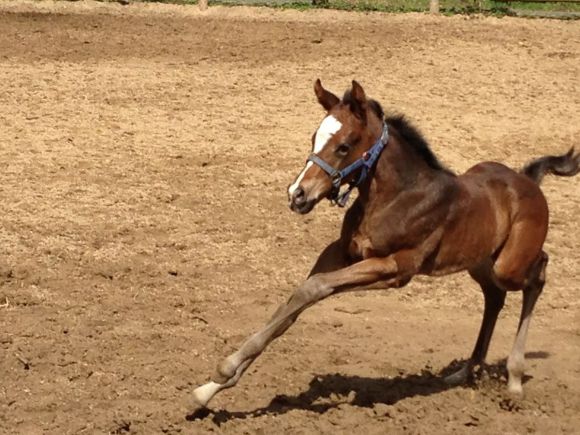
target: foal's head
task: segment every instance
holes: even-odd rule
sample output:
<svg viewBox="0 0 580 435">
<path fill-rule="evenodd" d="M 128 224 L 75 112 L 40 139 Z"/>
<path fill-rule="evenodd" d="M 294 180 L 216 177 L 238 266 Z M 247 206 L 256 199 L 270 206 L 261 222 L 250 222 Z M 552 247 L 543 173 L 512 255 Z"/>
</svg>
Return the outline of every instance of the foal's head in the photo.
<svg viewBox="0 0 580 435">
<path fill-rule="evenodd" d="M 360 158 L 377 140 L 381 136 L 383 124 L 383 111 L 378 103 L 367 98 L 361 85 L 355 81 L 352 82 L 352 88 L 346 92 L 342 100 L 324 88 L 318 79 L 314 87 L 315 93 L 319 102 L 327 112 L 325 117 L 312 137 L 312 153 L 319 157 L 334 169 L 341 170 Z M 330 197 L 336 193 L 330 175 L 309 160 L 302 171 L 288 189 L 290 208 L 297 213 L 306 214 L 323 198 Z M 353 176 L 342 179 L 342 184 L 349 182 Z"/>
</svg>

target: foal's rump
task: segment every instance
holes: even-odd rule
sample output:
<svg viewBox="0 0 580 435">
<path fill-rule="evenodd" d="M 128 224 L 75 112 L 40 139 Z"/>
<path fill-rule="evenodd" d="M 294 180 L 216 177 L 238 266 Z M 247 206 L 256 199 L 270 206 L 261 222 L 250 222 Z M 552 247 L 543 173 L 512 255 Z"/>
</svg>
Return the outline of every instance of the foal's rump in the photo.
<svg viewBox="0 0 580 435">
<path fill-rule="evenodd" d="M 463 174 L 457 177 L 458 193 L 447 221 L 436 261 L 435 274 L 445 274 L 470 268 L 491 258 L 495 259 L 499 274 L 506 277 L 506 287 L 517 287 L 521 278 L 540 253 L 546 236 L 548 220 L 548 207 L 544 196 L 538 185 L 528 177 L 496 162 L 485 162 L 476 165 Z"/>
<path fill-rule="evenodd" d="M 478 239 L 486 241 L 481 244 L 490 250 L 490 257 L 494 258 L 493 272 L 497 280 L 505 290 L 515 290 L 523 288 L 526 284 L 530 270 L 541 256 L 542 248 L 547 234 L 549 217 L 547 201 L 539 185 L 546 173 L 561 176 L 572 176 L 580 172 L 580 154 L 575 154 L 573 147 L 568 153 L 558 156 L 547 156 L 536 159 L 525 165 L 519 173 L 501 164 L 493 162 L 479 163 L 457 179 L 464 186 L 469 195 L 472 209 L 470 215 L 476 217 L 473 228 L 479 235 Z"/>
<path fill-rule="evenodd" d="M 547 156 L 536 159 L 524 166 L 518 176 L 518 182 L 514 184 L 515 190 L 514 198 L 516 202 L 510 231 L 505 244 L 501 249 L 493 268 L 496 276 L 506 290 L 516 290 L 528 285 L 531 271 L 542 255 L 542 247 L 548 231 L 548 207 L 547 202 L 539 186 L 545 174 L 551 174 L 561 176 L 572 176 L 580 172 L 580 154 L 575 155 L 572 147 L 567 154 L 556 156 Z M 523 181 L 532 180 L 535 189 L 528 183 Z"/>
</svg>

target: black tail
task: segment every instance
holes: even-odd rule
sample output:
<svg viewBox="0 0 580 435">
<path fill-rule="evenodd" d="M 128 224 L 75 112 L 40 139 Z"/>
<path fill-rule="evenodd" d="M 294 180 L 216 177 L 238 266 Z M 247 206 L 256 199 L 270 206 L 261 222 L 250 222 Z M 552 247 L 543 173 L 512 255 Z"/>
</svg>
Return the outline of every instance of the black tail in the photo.
<svg viewBox="0 0 580 435">
<path fill-rule="evenodd" d="M 527 164 L 522 168 L 521 172 L 533 180 L 538 184 L 540 184 L 545 174 L 549 173 L 560 176 L 574 176 L 580 172 L 580 153 L 575 153 L 573 146 L 566 154 L 558 156 L 547 156 L 533 160 Z"/>
</svg>

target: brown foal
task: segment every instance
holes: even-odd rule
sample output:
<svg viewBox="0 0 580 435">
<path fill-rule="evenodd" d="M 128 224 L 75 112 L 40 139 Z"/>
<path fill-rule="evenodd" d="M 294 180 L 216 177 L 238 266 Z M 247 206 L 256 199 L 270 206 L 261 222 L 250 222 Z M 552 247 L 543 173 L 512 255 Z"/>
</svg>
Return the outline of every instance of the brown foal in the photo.
<svg viewBox="0 0 580 435">
<path fill-rule="evenodd" d="M 375 101 L 367 98 L 362 87 L 354 80 L 342 100 L 324 88 L 318 79 L 315 84 L 315 95 L 327 114 L 313 138 L 313 155 L 289 189 L 290 209 L 301 214 L 308 213 L 323 197 L 343 203 L 346 195 L 340 192 L 340 187 L 350 182 L 349 190 L 358 186 L 358 197 L 346 213 L 339 239 L 330 244 L 320 255 L 308 278 L 276 312 L 265 326 L 246 340 L 239 349 L 220 363 L 213 380 L 193 391 L 196 407 L 204 407 L 218 391 L 234 386 L 248 367 L 264 350 L 271 341 L 285 332 L 305 309 L 330 295 L 361 289 L 399 287 L 408 283 L 417 274 L 438 276 L 467 270 L 483 291 L 485 303 L 482 325 L 472 354 L 466 366 L 446 379 L 450 383 L 464 383 L 475 365 L 484 361 L 498 315 L 503 306 L 507 291 L 523 290 L 523 305 L 515 342 L 507 362 L 509 392 L 522 395 L 522 377 L 524 369 L 524 349 L 532 311 L 544 285 L 548 256 L 542 249 L 548 229 L 548 205 L 539 185 L 545 173 L 567 176 L 576 175 L 580 169 L 580 155 L 571 150 L 563 156 L 547 156 L 533 161 L 517 172 L 501 164 L 492 162 L 479 163 L 458 177 L 441 165 L 420 133 L 401 116 L 385 118 L 381 106 Z"/>
</svg>

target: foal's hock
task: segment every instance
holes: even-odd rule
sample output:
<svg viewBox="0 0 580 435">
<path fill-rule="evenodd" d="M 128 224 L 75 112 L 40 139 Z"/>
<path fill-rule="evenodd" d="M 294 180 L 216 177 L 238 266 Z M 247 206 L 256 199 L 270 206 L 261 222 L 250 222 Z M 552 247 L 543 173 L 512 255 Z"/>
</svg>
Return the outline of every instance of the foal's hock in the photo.
<svg viewBox="0 0 580 435">
<path fill-rule="evenodd" d="M 358 197 L 346 212 L 339 238 L 324 249 L 306 280 L 274 314 L 264 327 L 248 338 L 236 352 L 221 361 L 213 380 L 193 391 L 196 407 L 205 407 L 213 396 L 221 390 L 234 386 L 248 367 L 264 350 L 271 341 L 285 332 L 305 309 L 330 295 L 361 289 L 399 287 L 408 283 L 415 274 L 444 275 L 466 270 L 481 287 L 485 302 L 482 325 L 471 357 L 463 368 L 446 379 L 449 383 L 462 383 L 467 379 L 474 366 L 484 361 L 498 315 L 503 306 L 507 291 L 523 290 L 523 305 L 515 342 L 507 361 L 509 392 L 522 394 L 525 343 L 533 308 L 544 286 L 548 255 L 542 250 L 548 227 L 548 206 L 539 184 L 546 173 L 570 177 L 580 172 L 580 155 L 571 150 L 565 155 L 543 157 L 533 161 L 517 172 L 499 163 L 491 162 L 479 163 L 461 175 L 456 175 L 440 163 L 421 134 L 403 116 L 385 117 L 379 102 L 367 98 L 362 87 L 355 81 L 341 99 L 324 88 L 318 79 L 314 86 L 316 97 L 327 113 L 312 139 L 312 153 L 305 166 L 288 189 L 290 209 L 301 214 L 309 213 L 324 197 L 344 206 L 352 189 L 358 189 Z"/>
</svg>

